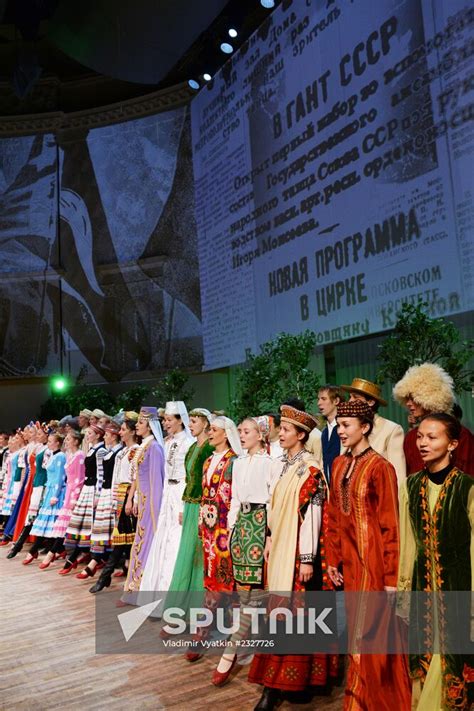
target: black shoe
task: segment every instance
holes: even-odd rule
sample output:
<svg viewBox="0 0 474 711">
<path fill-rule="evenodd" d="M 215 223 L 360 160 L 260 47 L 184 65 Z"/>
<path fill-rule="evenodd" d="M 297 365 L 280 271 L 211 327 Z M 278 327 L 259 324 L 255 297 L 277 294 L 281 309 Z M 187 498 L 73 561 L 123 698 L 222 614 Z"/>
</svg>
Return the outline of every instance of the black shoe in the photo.
<svg viewBox="0 0 474 711">
<path fill-rule="evenodd" d="M 101 591 L 104 587 L 109 587 L 111 583 L 111 579 L 110 578 L 104 579 L 99 578 L 96 582 L 89 590 L 89 592 L 94 594 Z"/>
<path fill-rule="evenodd" d="M 7 559 L 11 559 L 15 557 L 20 551 L 22 549 L 15 549 L 15 547 L 13 547 L 6 557 Z"/>
<path fill-rule="evenodd" d="M 258 704 L 254 707 L 254 711 L 273 711 L 281 700 L 281 695 L 279 690 L 267 687 L 264 687 L 264 690 Z"/>
</svg>

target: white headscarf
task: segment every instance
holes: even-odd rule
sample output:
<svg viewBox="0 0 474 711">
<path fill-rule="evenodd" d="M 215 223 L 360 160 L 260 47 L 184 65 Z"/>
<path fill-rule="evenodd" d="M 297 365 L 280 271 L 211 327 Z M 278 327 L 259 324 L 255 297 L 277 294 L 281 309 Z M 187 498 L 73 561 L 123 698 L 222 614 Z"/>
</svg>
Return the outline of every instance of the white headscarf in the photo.
<svg viewBox="0 0 474 711">
<path fill-rule="evenodd" d="M 221 429 L 225 430 L 227 439 L 232 450 L 239 456 L 243 455 L 243 450 L 240 441 L 239 433 L 235 424 L 231 419 L 225 416 L 218 416 L 213 418 L 211 424 Z"/>
<path fill-rule="evenodd" d="M 154 419 L 150 418 L 149 425 L 155 439 L 158 443 L 164 450 L 165 446 L 161 426 L 158 418 Z"/>
<path fill-rule="evenodd" d="M 169 415 L 180 416 L 184 426 L 184 428 L 189 437 L 192 437 L 189 427 L 189 416 L 184 401 L 170 401 L 166 403 L 165 411 L 164 415 Z"/>
</svg>

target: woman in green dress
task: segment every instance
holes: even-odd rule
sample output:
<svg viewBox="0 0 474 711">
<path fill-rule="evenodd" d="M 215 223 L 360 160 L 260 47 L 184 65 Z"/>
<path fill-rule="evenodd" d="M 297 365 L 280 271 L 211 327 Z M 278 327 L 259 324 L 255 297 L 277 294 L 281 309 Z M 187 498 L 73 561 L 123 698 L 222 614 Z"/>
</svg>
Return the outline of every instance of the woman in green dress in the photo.
<svg viewBox="0 0 474 711">
<path fill-rule="evenodd" d="M 206 408 L 195 408 L 189 414 L 189 428 L 192 434 L 196 439 L 187 452 L 185 460 L 186 476 L 186 486 L 183 494 L 184 508 L 181 521 L 182 527 L 182 532 L 180 544 L 169 592 L 166 598 L 165 607 L 179 607 L 185 610 L 189 608 L 193 592 L 203 592 L 203 557 L 202 544 L 198 534 L 198 523 L 199 511 L 202 493 L 203 466 L 206 460 L 213 452 L 213 448 L 208 441 L 208 433 L 211 414 Z"/>
<path fill-rule="evenodd" d="M 461 471 L 453 464 L 452 458 L 459 441 L 461 429 L 460 423 L 450 414 L 434 413 L 424 417 L 418 427 L 416 442 L 424 467 L 421 471 L 408 477 L 400 492 L 400 556 L 398 589 L 405 592 L 418 591 L 428 593 L 474 590 L 474 479 Z M 433 598 L 431 594 L 420 600 L 414 595 L 411 600 L 412 608 L 408 618 L 412 632 L 423 644 L 425 654 L 410 655 L 410 672 L 413 682 L 412 709 L 418 711 L 469 711 L 474 700 L 474 659 L 472 655 L 451 653 L 450 644 L 460 632 L 457 617 L 462 613 L 441 604 L 444 596 Z M 461 619 L 467 632 L 470 623 L 469 612 L 465 622 Z M 453 619 L 457 625 L 450 625 Z"/>
</svg>

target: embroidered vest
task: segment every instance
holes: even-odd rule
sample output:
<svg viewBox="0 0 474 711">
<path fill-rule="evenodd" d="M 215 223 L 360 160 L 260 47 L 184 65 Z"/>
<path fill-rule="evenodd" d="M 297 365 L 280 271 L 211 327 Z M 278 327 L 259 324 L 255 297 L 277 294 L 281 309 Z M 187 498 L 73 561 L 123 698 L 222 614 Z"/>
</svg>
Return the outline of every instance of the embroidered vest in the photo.
<svg viewBox="0 0 474 711">
<path fill-rule="evenodd" d="M 434 509 L 430 515 L 428 496 L 428 476 L 425 471 L 418 472 L 407 479 L 409 511 L 416 542 L 416 555 L 412 577 L 412 590 L 429 592 L 434 589 L 442 591 L 471 591 L 471 569 L 470 550 L 471 528 L 467 509 L 470 489 L 474 484 L 474 479 L 453 467 L 442 486 Z M 472 655 L 441 654 L 443 708 L 448 709 L 468 708 L 468 700 L 472 699 L 474 675 Z M 449 631 L 456 629 L 456 620 L 449 619 L 457 611 L 450 609 L 443 617 L 439 609 L 435 618 L 433 607 L 426 599 L 415 602 L 409 624 L 415 635 L 423 635 L 426 645 L 431 645 L 436 624 L 441 652 L 445 641 L 449 653 Z M 415 678 L 425 679 L 431 659 L 431 653 L 410 655 L 410 674 Z"/>
</svg>

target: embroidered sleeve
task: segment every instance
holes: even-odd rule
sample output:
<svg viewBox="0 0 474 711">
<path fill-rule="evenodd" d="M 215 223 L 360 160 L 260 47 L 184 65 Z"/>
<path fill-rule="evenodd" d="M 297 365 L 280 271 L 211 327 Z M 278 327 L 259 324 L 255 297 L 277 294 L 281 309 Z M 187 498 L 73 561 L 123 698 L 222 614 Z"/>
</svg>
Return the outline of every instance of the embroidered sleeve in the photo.
<svg viewBox="0 0 474 711">
<path fill-rule="evenodd" d="M 309 504 L 306 508 L 300 528 L 299 537 L 299 560 L 303 563 L 313 563 L 313 560 L 317 553 L 318 549 L 322 518 L 322 504 L 317 501 L 323 501 L 322 494 L 320 490 L 321 479 L 318 472 L 315 474 L 312 470 L 311 475 L 315 480 L 315 489 L 310 498 Z"/>
<path fill-rule="evenodd" d="M 329 500 L 327 506 L 328 517 L 327 518 L 327 531 L 325 536 L 327 564 L 336 568 L 342 563 L 341 540 L 341 533 L 342 527 L 340 521 L 341 512 L 339 498 L 339 488 L 338 484 L 341 459 L 339 456 L 333 464 L 330 488 Z"/>
<path fill-rule="evenodd" d="M 233 476 L 231 494 L 230 507 L 228 517 L 228 521 L 227 525 L 230 530 L 235 524 L 240 507 L 241 501 L 239 493 L 238 484 L 238 477 Z"/>
</svg>

